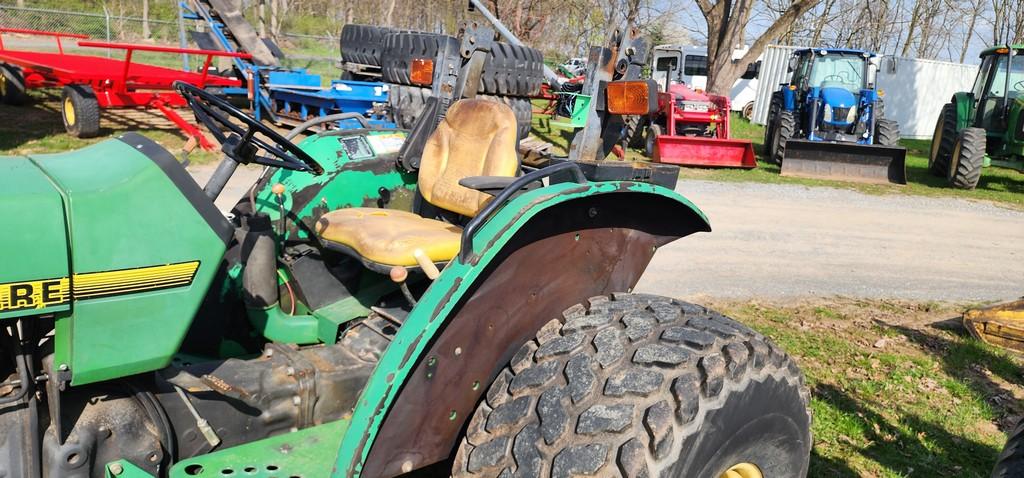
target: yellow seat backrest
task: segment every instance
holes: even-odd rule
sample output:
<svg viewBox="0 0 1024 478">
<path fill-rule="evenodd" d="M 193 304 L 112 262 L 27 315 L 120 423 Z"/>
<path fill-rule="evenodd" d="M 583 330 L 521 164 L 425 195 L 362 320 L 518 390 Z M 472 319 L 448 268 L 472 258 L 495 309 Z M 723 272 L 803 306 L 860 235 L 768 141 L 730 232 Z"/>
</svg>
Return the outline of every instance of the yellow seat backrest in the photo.
<svg viewBox="0 0 1024 478">
<path fill-rule="evenodd" d="M 446 115 L 425 145 L 418 175 L 418 188 L 424 199 L 435 206 L 469 217 L 475 216 L 492 196 L 459 185 L 459 180 L 473 176 L 515 176 L 519 167 L 517 147 L 517 124 L 514 112 L 505 104 L 479 99 L 463 99 L 451 106 Z"/>
</svg>

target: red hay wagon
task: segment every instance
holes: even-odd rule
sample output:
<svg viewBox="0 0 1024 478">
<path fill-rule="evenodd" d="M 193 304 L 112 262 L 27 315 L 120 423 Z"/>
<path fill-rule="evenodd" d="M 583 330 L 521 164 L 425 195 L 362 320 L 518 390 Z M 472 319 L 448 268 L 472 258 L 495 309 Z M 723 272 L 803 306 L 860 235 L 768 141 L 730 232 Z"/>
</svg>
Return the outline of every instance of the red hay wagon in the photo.
<svg viewBox="0 0 1024 478">
<path fill-rule="evenodd" d="M 238 79 L 207 74 L 213 57 L 235 57 L 250 58 L 249 54 L 148 45 L 88 41 L 84 35 L 0 27 L 0 66 L 3 74 L 0 80 L 0 95 L 5 103 L 16 104 L 25 102 L 25 90 L 40 88 L 62 88 L 62 115 L 65 127 L 69 134 L 78 137 L 90 137 L 98 134 L 100 109 L 157 109 L 183 132 L 205 149 L 211 150 L 215 147 L 202 135 L 197 126 L 185 120 L 171 108 L 186 107 L 186 101 L 171 87 L 174 81 L 181 80 L 202 88 L 211 87 L 239 87 L 242 83 Z M 206 56 L 201 72 L 188 72 L 164 67 L 131 62 L 134 51 L 197 55 Z M 44 52 L 6 49 L 2 39 L 3 32 L 54 37 L 58 52 Z M 125 50 L 124 59 L 66 53 L 61 39 L 76 39 L 79 47 Z"/>
</svg>

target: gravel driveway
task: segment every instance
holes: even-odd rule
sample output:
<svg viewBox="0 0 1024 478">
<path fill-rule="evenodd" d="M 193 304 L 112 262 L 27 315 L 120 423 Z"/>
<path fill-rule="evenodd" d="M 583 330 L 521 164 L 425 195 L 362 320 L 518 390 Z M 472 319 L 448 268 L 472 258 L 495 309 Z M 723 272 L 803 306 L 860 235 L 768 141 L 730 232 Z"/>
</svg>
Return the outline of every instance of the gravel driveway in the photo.
<svg viewBox="0 0 1024 478">
<path fill-rule="evenodd" d="M 1024 213 L 986 203 L 947 198 L 896 195 L 876 196 L 843 189 L 752 183 L 726 183 L 686 180 L 676 189 L 705 211 L 714 231 L 686 237 L 659 250 L 636 290 L 692 300 L 711 298 L 793 298 L 825 296 L 963 301 L 1009 299 L 1024 295 Z M 216 203 L 226 211 L 255 179 L 260 169 L 242 167 Z M 189 168 L 202 185 L 214 166 L 208 165 Z"/>
</svg>

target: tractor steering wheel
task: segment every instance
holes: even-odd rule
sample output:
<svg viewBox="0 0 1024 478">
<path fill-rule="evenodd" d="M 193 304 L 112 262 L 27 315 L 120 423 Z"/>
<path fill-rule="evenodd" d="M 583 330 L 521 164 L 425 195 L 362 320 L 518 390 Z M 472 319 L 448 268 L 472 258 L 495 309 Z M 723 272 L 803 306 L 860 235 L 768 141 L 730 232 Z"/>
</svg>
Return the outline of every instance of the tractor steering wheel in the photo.
<svg viewBox="0 0 1024 478">
<path fill-rule="evenodd" d="M 840 75 L 836 74 L 832 74 L 823 78 L 822 82 L 830 82 L 828 81 L 839 82 L 841 83 L 845 81 L 844 80 Z"/>
<path fill-rule="evenodd" d="M 1016 82 L 1013 86 L 1014 90 L 1020 92 L 1020 91 L 1024 91 L 1024 80 L 1023 80 Z"/>
<path fill-rule="evenodd" d="M 199 121 L 204 124 L 221 145 L 222 152 L 235 161 L 241 164 L 254 163 L 272 167 L 278 167 L 291 170 L 309 172 L 314 175 L 320 175 L 325 171 L 311 156 L 283 136 L 226 101 L 202 89 L 181 81 L 176 81 L 173 86 L 185 99 Z M 241 122 L 244 128 L 228 119 L 233 118 Z M 267 152 L 269 156 L 257 155 L 261 151 Z"/>
</svg>

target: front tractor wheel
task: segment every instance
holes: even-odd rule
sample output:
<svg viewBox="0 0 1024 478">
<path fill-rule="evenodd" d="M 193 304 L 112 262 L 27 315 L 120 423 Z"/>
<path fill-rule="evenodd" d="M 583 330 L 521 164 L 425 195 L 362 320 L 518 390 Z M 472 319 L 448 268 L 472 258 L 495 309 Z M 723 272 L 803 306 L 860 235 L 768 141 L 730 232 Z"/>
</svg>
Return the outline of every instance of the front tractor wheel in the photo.
<svg viewBox="0 0 1024 478">
<path fill-rule="evenodd" d="M 963 129 L 955 143 L 951 154 L 947 178 L 952 186 L 962 189 L 974 189 L 979 182 L 983 166 L 986 149 L 986 133 L 984 129 L 971 127 Z"/>
<path fill-rule="evenodd" d="M 780 111 L 777 117 L 777 122 L 774 126 L 773 133 L 772 146 L 770 152 L 770 157 L 775 164 L 782 165 L 784 159 L 787 142 L 795 135 L 796 125 L 796 119 L 792 111 L 784 110 L 786 111 Z"/>
<path fill-rule="evenodd" d="M 96 97 L 91 88 L 85 85 L 68 85 L 63 88 L 62 95 L 62 117 L 65 128 L 69 135 L 80 138 L 88 138 L 97 136 L 99 132 L 100 120 L 100 111 Z"/>
<path fill-rule="evenodd" d="M 899 125 L 896 121 L 888 119 L 879 119 L 876 123 L 874 140 L 876 144 L 886 146 L 895 146 L 899 144 L 900 134 Z"/>
<path fill-rule="evenodd" d="M 675 477 L 803 477 L 807 474 L 811 444 L 809 395 L 795 362 L 761 335 L 725 316 L 695 305 L 657 296 L 618 294 L 590 299 L 589 306 L 577 305 L 564 312 L 564 321 L 555 320 L 543 327 L 534 340 L 525 344 L 493 383 L 471 419 L 454 461 L 453 477 L 531 476 L 549 478 L 574 476 Z"/>
<path fill-rule="evenodd" d="M 645 156 L 653 160 L 657 146 L 657 137 L 664 134 L 660 125 L 655 123 L 651 119 L 651 123 L 647 127 L 645 138 Z"/>
</svg>

